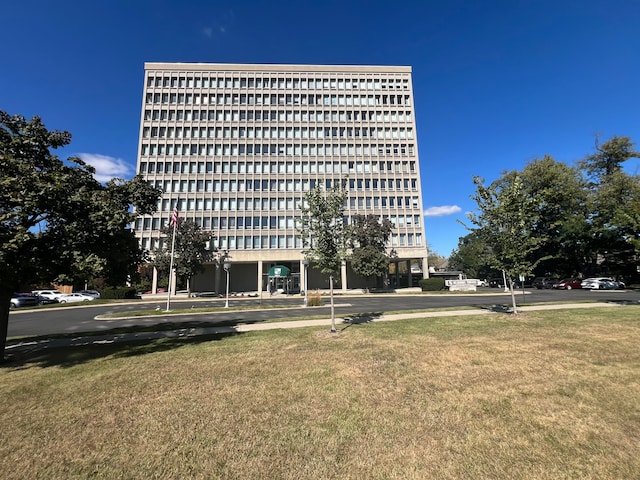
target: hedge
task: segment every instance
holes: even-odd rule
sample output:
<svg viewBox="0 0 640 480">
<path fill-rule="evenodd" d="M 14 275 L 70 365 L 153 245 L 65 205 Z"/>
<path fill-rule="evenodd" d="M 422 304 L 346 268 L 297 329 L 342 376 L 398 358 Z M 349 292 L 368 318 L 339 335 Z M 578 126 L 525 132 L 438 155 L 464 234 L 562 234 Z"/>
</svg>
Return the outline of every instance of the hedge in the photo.
<svg viewBox="0 0 640 480">
<path fill-rule="evenodd" d="M 440 291 L 445 289 L 445 283 L 444 279 L 440 278 L 429 278 L 420 280 L 419 284 L 422 291 Z"/>
<path fill-rule="evenodd" d="M 137 295 L 136 289 L 131 287 L 106 287 L 101 292 L 101 299 L 136 299 Z"/>
</svg>

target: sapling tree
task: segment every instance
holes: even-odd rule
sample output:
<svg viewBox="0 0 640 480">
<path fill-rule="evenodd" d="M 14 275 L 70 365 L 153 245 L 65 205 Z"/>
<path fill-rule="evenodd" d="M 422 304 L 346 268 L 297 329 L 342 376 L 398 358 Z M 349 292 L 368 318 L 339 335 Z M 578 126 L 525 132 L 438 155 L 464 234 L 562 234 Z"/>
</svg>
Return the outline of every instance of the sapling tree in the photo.
<svg viewBox="0 0 640 480">
<path fill-rule="evenodd" d="M 346 259 L 346 246 L 344 212 L 346 193 L 342 185 L 338 184 L 327 190 L 316 187 L 305 195 L 299 227 L 299 232 L 303 240 L 304 256 L 310 261 L 310 265 L 329 276 L 329 282 L 331 305 L 331 333 L 336 332 L 334 301 L 334 280 L 340 273 L 343 263 Z"/>
<path fill-rule="evenodd" d="M 534 227 L 538 220 L 538 211 L 535 207 L 535 199 L 525 196 L 522 180 L 514 171 L 486 187 L 482 178 L 476 176 L 473 180 L 477 190 L 471 198 L 478 204 L 478 211 L 467 214 L 470 221 L 475 227 L 469 228 L 478 235 L 491 252 L 488 258 L 493 268 L 504 271 L 507 275 L 511 293 L 514 313 L 518 313 L 512 280 L 520 275 L 530 275 L 535 265 L 531 260 L 532 254 L 545 240 L 532 234 Z"/>
</svg>

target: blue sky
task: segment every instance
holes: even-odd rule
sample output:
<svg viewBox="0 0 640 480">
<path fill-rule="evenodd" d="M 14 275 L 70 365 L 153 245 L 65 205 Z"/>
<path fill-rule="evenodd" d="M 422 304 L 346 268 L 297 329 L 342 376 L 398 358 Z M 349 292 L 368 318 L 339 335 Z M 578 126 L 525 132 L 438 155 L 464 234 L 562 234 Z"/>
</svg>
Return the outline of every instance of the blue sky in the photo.
<svg viewBox="0 0 640 480">
<path fill-rule="evenodd" d="M 593 151 L 595 134 L 606 140 L 613 135 L 629 136 L 640 145 L 640 5 L 637 0 L 534 0 L 348 1 L 115 0 L 107 2 L 26 0 L 4 3 L 1 13 L 4 45 L 0 69 L 0 109 L 28 117 L 40 115 L 48 127 L 72 132 L 72 145 L 57 153 L 64 158 L 77 154 L 97 167 L 101 180 L 113 176 L 131 178 L 135 172 L 144 62 L 170 62 L 412 65 L 427 238 L 433 250 L 447 257 L 467 230 L 458 222 L 474 209 L 472 175 L 478 175 L 491 182 L 505 170 L 524 168 L 526 163 L 545 154 L 571 164 Z M 633 160 L 627 167 L 630 172 L 639 174 L 640 162 Z"/>
</svg>

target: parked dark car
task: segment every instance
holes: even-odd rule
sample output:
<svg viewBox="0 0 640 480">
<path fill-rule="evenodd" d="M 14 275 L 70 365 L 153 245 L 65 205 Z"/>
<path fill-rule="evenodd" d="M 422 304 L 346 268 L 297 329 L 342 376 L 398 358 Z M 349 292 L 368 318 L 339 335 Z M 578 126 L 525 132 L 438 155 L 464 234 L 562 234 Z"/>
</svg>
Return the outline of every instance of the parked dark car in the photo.
<svg viewBox="0 0 640 480">
<path fill-rule="evenodd" d="M 38 299 L 39 305 L 47 305 L 52 304 L 59 303 L 57 299 L 39 295 L 33 295 Z"/>
<path fill-rule="evenodd" d="M 35 306 L 39 305 L 39 299 L 35 296 L 26 294 L 14 293 L 11 298 L 10 309 L 31 306 Z"/>
<path fill-rule="evenodd" d="M 549 289 L 553 288 L 553 286 L 557 281 L 558 280 L 552 277 L 536 277 L 533 281 L 532 286 L 538 289 Z"/>
<path fill-rule="evenodd" d="M 529 288 L 533 286 L 533 278 L 531 277 L 525 277 L 525 281 L 521 281 L 518 277 L 518 279 L 513 280 L 514 288 Z"/>
<path fill-rule="evenodd" d="M 553 284 L 553 289 L 564 289 L 569 290 L 582 288 L 582 280 L 577 278 L 567 278 L 557 282 Z"/>
<path fill-rule="evenodd" d="M 488 286 L 492 288 L 503 288 L 504 286 L 504 279 L 502 278 L 490 278 L 488 282 Z"/>
</svg>

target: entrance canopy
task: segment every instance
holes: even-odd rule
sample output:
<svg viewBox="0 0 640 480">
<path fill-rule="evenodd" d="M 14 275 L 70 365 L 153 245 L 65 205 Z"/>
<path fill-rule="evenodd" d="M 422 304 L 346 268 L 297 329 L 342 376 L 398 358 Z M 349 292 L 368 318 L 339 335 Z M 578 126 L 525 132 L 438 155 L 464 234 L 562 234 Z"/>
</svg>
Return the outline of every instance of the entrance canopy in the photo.
<svg viewBox="0 0 640 480">
<path fill-rule="evenodd" d="M 271 267 L 268 274 L 269 277 L 277 277 L 275 278 L 284 277 L 289 277 L 290 275 L 290 270 L 288 267 L 281 265 L 276 265 L 272 267 Z"/>
</svg>

